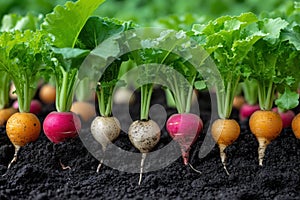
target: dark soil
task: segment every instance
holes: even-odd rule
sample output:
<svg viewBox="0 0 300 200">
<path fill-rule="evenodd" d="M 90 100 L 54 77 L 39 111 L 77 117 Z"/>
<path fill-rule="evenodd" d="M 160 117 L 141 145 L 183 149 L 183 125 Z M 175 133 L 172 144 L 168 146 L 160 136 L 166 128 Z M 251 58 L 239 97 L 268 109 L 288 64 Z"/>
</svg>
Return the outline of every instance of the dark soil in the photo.
<svg viewBox="0 0 300 200">
<path fill-rule="evenodd" d="M 127 199 L 276 199 L 280 200 L 293 199 L 300 199 L 300 140 L 297 140 L 290 129 L 283 130 L 280 136 L 268 146 L 266 153 L 263 167 L 258 166 L 257 152 L 258 144 L 255 137 L 250 132 L 246 122 L 241 123 L 241 134 L 238 140 L 226 149 L 229 176 L 225 172 L 219 159 L 219 150 L 217 146 L 204 158 L 199 159 L 198 153 L 204 138 L 210 118 L 209 106 L 207 96 L 200 93 L 201 117 L 205 123 L 204 130 L 191 150 L 190 161 L 195 168 L 202 171 L 202 174 L 195 173 L 191 168 L 184 166 L 181 157 L 167 167 L 158 171 L 144 173 L 142 184 L 138 185 L 139 174 L 118 171 L 106 166 L 102 166 L 101 172 L 97 175 L 96 170 L 98 162 L 87 150 L 83 145 L 79 137 L 59 144 L 52 144 L 43 133 L 37 141 L 21 148 L 17 162 L 7 171 L 7 166 L 13 155 L 14 149 L 6 135 L 4 126 L 0 130 L 0 199 Z M 130 143 L 126 134 L 122 133 L 115 143 L 120 147 L 130 151 L 138 152 Z M 171 139 L 163 128 L 162 138 L 156 148 L 160 148 L 169 143 Z M 165 106 L 164 97 L 161 93 L 154 92 L 153 101 Z M 138 103 L 131 107 L 132 118 L 138 118 Z M 42 121 L 48 111 L 54 109 L 53 106 L 45 106 L 43 113 L 39 116 Z M 71 169 L 62 170 L 59 160 L 66 165 L 70 165 Z M 175 109 L 167 109 L 169 116 Z M 237 119 L 237 110 L 231 115 Z"/>
</svg>

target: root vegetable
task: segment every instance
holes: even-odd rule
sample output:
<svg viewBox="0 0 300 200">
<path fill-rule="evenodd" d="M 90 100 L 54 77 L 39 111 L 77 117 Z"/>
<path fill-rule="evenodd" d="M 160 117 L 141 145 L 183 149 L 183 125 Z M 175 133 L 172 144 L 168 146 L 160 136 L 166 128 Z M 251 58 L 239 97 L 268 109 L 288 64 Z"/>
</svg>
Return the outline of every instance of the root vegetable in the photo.
<svg viewBox="0 0 300 200">
<path fill-rule="evenodd" d="M 41 125 L 39 119 L 32 113 L 20 113 L 18 112 L 14 114 L 8 119 L 6 126 L 6 131 L 8 136 L 10 140 L 13 144 L 15 148 L 15 152 L 14 157 L 10 163 L 8 167 L 9 169 L 11 165 L 11 164 L 17 160 L 17 154 L 20 148 L 20 147 L 24 146 L 28 143 L 37 140 L 41 131 Z"/>
<path fill-rule="evenodd" d="M 245 100 L 243 96 L 237 95 L 239 96 L 235 96 L 233 100 L 233 104 L 232 105 L 235 109 L 240 110 L 243 105 L 245 104 Z"/>
<path fill-rule="evenodd" d="M 283 125 L 282 122 L 281 118 L 279 114 L 273 111 L 265 111 L 261 110 L 253 113 L 251 117 L 250 116 L 249 124 L 251 132 L 255 135 L 257 139 L 259 144 L 258 153 L 259 161 L 259 165 L 262 166 L 266 148 L 269 143 L 279 135 L 282 130 Z"/>
<path fill-rule="evenodd" d="M 252 105 L 245 103 L 245 105 L 244 103 L 240 109 L 240 112 L 239 117 L 241 121 L 243 121 L 249 118 L 255 111 L 260 110 L 260 108 L 258 104 Z"/>
<path fill-rule="evenodd" d="M 142 154 L 141 165 L 140 172 L 140 176 L 138 184 L 140 185 L 141 184 L 143 169 L 144 162 L 147 154 L 150 150 L 154 148 L 155 145 L 159 142 L 161 133 L 158 124 L 152 120 L 148 120 L 142 121 L 144 120 L 137 120 L 139 121 L 135 121 L 130 125 L 128 133 L 130 141 Z"/>
<path fill-rule="evenodd" d="M 170 135 L 173 139 L 179 143 L 181 150 L 184 163 L 186 166 L 189 162 L 189 153 L 191 146 L 197 139 L 203 127 L 203 123 L 199 116 L 189 113 L 185 113 L 181 114 L 175 114 L 170 117 L 167 122 L 166 125 L 167 130 Z"/>
<path fill-rule="evenodd" d="M 229 173 L 226 167 L 226 155 L 224 151 L 226 147 L 233 143 L 239 136 L 240 134 L 240 127 L 238 123 L 235 120 L 231 119 L 217 119 L 217 120 L 213 122 L 211 131 L 213 139 L 217 142 L 218 146 L 219 146 L 220 152 L 221 161 L 226 172 L 229 176 Z"/>
<path fill-rule="evenodd" d="M 45 134 L 51 142 L 56 143 L 62 142 L 68 138 L 73 138 L 77 136 L 81 128 L 81 123 L 80 119 L 75 113 L 71 112 L 58 112 L 52 111 L 54 112 L 49 113 L 45 119 L 43 123 L 43 129 Z"/>
<path fill-rule="evenodd" d="M 118 119 L 114 117 L 105 117 L 97 116 L 93 121 L 91 125 L 91 132 L 93 136 L 96 140 L 98 142 L 102 145 L 102 149 L 104 153 L 106 150 L 107 145 L 111 142 L 112 142 L 119 136 L 120 132 L 120 123 Z M 97 168 L 97 173 L 98 173 L 101 167 L 103 161 L 103 157 Z"/>
<path fill-rule="evenodd" d="M 15 108 L 11 107 L 10 108 L 2 109 L 0 111 L 0 126 L 4 126 L 7 121 L 13 114 L 17 112 L 17 110 Z"/>
<path fill-rule="evenodd" d="M 90 103 L 81 101 L 75 101 L 77 102 L 73 102 L 70 112 L 71 111 L 75 113 L 81 117 L 83 121 L 87 122 L 88 121 L 97 115 L 96 114 L 96 113 L 94 105 Z"/>
<path fill-rule="evenodd" d="M 39 93 L 39 97 L 43 103 L 47 104 L 51 104 L 55 103 L 56 95 L 56 91 L 55 86 L 53 86 L 49 84 L 47 84 L 43 85 L 40 89 Z"/>
<path fill-rule="evenodd" d="M 42 105 L 40 101 L 39 100 L 33 99 L 30 103 L 30 108 L 29 112 L 30 112 L 37 115 L 41 113 L 42 109 Z M 14 102 L 12 106 L 15 109 L 19 109 L 18 101 L 17 100 L 15 101 Z"/>
<path fill-rule="evenodd" d="M 300 113 L 298 114 L 294 117 L 294 118 L 292 122 L 292 129 L 296 137 L 296 138 L 300 139 Z"/>
<path fill-rule="evenodd" d="M 283 112 L 279 111 L 280 110 L 276 107 L 271 110 L 278 113 L 279 113 L 280 116 L 282 120 L 283 126 L 283 128 L 287 128 L 291 126 L 292 121 L 295 116 L 295 114 L 292 110 L 288 110 Z"/>
</svg>

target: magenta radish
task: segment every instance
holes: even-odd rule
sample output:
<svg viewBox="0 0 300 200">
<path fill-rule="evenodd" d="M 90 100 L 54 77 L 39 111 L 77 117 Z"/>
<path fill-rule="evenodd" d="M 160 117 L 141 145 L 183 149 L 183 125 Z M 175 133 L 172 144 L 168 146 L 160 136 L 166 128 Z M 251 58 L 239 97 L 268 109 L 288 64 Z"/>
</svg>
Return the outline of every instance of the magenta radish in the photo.
<svg viewBox="0 0 300 200">
<path fill-rule="evenodd" d="M 36 115 L 40 114 L 42 110 L 42 105 L 40 101 L 36 99 L 33 99 L 30 104 L 30 111 L 28 111 Z M 19 109 L 18 101 L 16 101 L 18 100 L 14 101 L 12 107 L 16 109 Z"/>
<path fill-rule="evenodd" d="M 295 116 L 295 113 L 291 110 L 289 110 L 282 112 L 281 113 L 277 107 L 273 107 L 275 108 L 271 109 L 275 112 L 279 113 L 280 116 L 282 120 L 283 126 L 283 128 L 287 128 L 291 126 L 292 121 Z"/>
<path fill-rule="evenodd" d="M 252 105 L 251 105 L 247 103 L 245 103 L 240 109 L 239 113 L 239 117 L 241 121 L 243 121 L 249 118 L 255 111 L 260 110 L 260 108 L 258 104 Z"/>
<path fill-rule="evenodd" d="M 203 127 L 203 123 L 199 116 L 189 113 L 183 113 L 181 114 L 175 114 L 171 116 L 168 120 L 166 124 L 166 128 L 168 132 L 173 139 L 179 143 L 181 149 L 183 160 L 185 165 L 187 165 L 189 161 L 189 153 L 191 146 L 197 139 Z"/>
<path fill-rule="evenodd" d="M 43 128 L 44 132 L 47 137 L 51 142 L 56 143 L 62 142 L 69 138 L 73 138 L 77 136 L 81 128 L 81 123 L 80 119 L 75 113 L 71 112 L 58 112 L 54 111 L 50 113 L 49 113 L 45 119 L 43 123 Z"/>
<path fill-rule="evenodd" d="M 96 141 L 100 143 L 102 147 L 102 151 L 105 152 L 106 150 L 107 145 L 113 141 L 119 136 L 121 128 L 120 123 L 118 119 L 114 117 L 107 117 L 97 116 L 93 121 L 91 125 L 91 132 Z M 101 166 L 103 162 L 103 158 L 102 158 L 97 168 L 97 174 L 100 170 Z"/>
</svg>

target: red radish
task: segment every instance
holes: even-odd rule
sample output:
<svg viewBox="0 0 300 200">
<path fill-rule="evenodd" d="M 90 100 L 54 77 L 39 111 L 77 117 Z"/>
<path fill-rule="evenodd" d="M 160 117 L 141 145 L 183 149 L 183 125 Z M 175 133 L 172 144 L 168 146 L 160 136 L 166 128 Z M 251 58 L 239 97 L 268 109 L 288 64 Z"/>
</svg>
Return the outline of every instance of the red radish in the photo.
<svg viewBox="0 0 300 200">
<path fill-rule="evenodd" d="M 287 128 L 291 126 L 292 121 L 295 116 L 295 114 L 292 110 L 288 110 L 284 112 L 280 112 L 278 108 L 276 107 L 275 107 L 271 110 L 278 113 L 279 113 L 280 116 L 282 120 L 283 126 L 283 128 Z"/>
<path fill-rule="evenodd" d="M 108 144 L 113 141 L 119 136 L 121 128 L 120 130 L 120 126 L 121 127 L 120 123 L 118 119 L 114 117 L 105 117 L 97 116 L 93 121 L 91 125 L 91 132 L 93 136 L 96 140 L 98 142 L 102 145 L 102 149 L 104 153 Z M 98 173 L 100 169 L 103 162 L 103 157 L 97 168 L 97 173 Z"/>
<path fill-rule="evenodd" d="M 239 117 L 241 121 L 243 121 L 249 118 L 255 111 L 260 110 L 260 108 L 258 104 L 252 105 L 251 105 L 247 103 L 245 103 L 245 105 L 244 103 L 240 109 L 239 114 L 240 112 Z"/>
<path fill-rule="evenodd" d="M 296 138 L 300 139 L 300 113 L 298 114 L 294 117 L 294 118 L 292 122 L 292 129 Z"/>
<path fill-rule="evenodd" d="M 81 128 L 81 123 L 80 119 L 75 113 L 71 112 L 58 112 L 54 111 L 50 113 L 49 113 L 45 119 L 43 123 L 43 129 L 45 134 L 51 142 L 56 143 L 62 142 L 66 139 L 69 138 L 73 138 L 77 136 Z"/>
<path fill-rule="evenodd" d="M 30 104 L 30 110 L 29 112 L 37 115 L 41 113 L 42 109 L 42 105 L 40 101 L 36 99 L 33 99 Z M 17 100 L 13 103 L 12 107 L 16 109 L 19 109 L 18 101 Z"/>
<path fill-rule="evenodd" d="M 262 166 L 266 148 L 269 143 L 279 135 L 282 129 L 282 121 L 280 116 L 278 113 L 271 111 L 263 110 L 259 110 L 252 114 L 249 121 L 249 126 L 251 131 L 256 137 L 259 143 L 258 154 L 259 152 L 259 165 Z"/>
<path fill-rule="evenodd" d="M 168 132 L 173 139 L 178 142 L 181 148 L 182 155 L 184 163 L 186 166 L 189 162 L 189 153 L 191 146 L 197 139 L 203 127 L 203 123 L 199 116 L 189 113 L 184 113 L 180 114 L 174 114 L 168 119 L 166 124 L 166 128 Z"/>
<path fill-rule="evenodd" d="M 128 135 L 131 142 L 142 154 L 141 165 L 140 172 L 140 176 L 138 184 L 140 185 L 141 184 L 143 169 L 145 159 L 148 152 L 159 142 L 161 133 L 158 125 L 155 121 L 151 120 L 137 120 L 132 123 L 129 128 Z"/>
</svg>

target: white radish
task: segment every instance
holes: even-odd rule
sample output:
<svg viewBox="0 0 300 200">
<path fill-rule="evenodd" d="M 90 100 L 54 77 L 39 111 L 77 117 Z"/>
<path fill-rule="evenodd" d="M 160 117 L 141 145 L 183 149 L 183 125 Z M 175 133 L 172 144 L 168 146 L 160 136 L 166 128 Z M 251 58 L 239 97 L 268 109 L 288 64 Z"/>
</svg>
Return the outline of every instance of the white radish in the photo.
<svg viewBox="0 0 300 200">
<path fill-rule="evenodd" d="M 128 134 L 131 142 L 142 154 L 141 164 L 140 171 L 140 176 L 138 184 L 140 185 L 141 184 L 143 169 L 144 163 L 147 153 L 153 149 L 158 142 L 159 142 L 161 133 L 158 125 L 155 121 L 151 120 L 137 120 L 132 123 L 129 128 Z"/>
<path fill-rule="evenodd" d="M 91 124 L 91 132 L 96 141 L 100 143 L 102 147 L 103 152 L 105 152 L 108 144 L 114 141 L 119 135 L 121 130 L 120 127 L 121 127 L 120 123 L 118 119 L 114 117 L 105 117 L 99 116 L 95 118 Z M 100 170 L 101 166 L 103 162 L 103 158 L 102 158 L 97 168 L 97 174 Z"/>
</svg>

